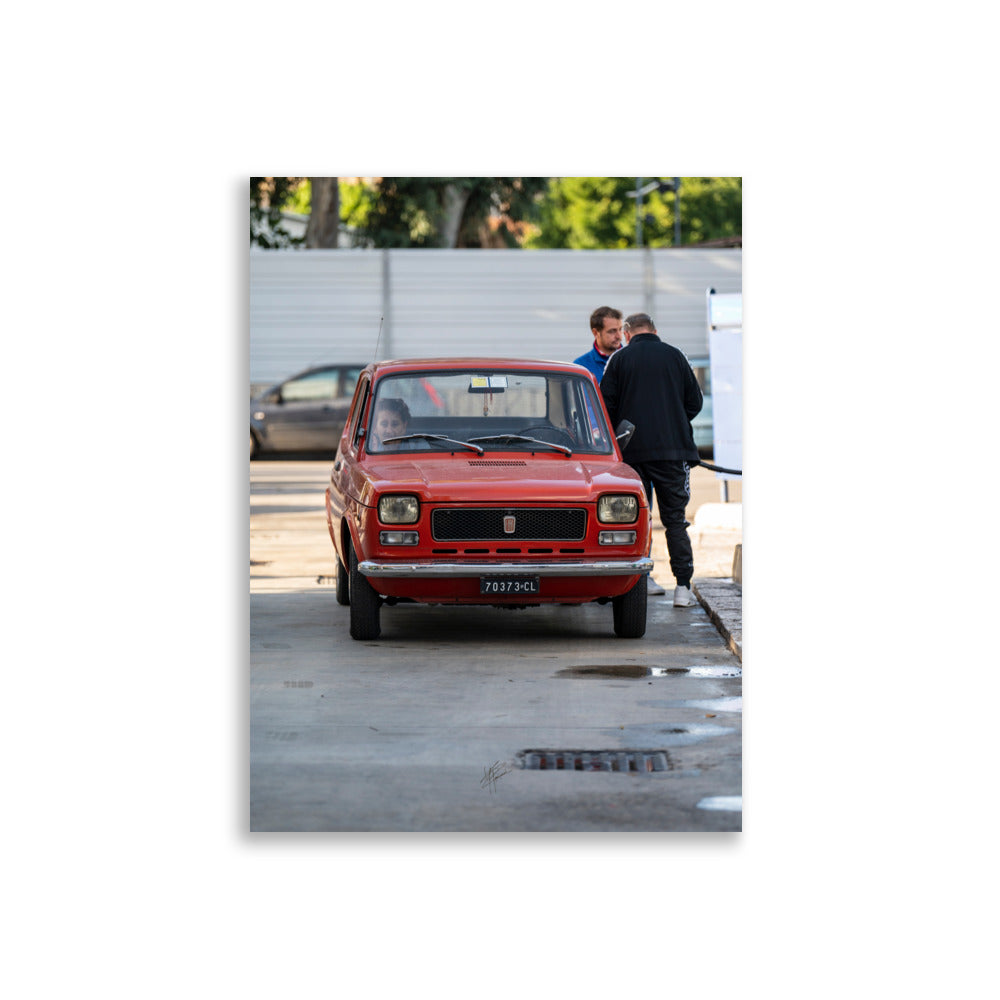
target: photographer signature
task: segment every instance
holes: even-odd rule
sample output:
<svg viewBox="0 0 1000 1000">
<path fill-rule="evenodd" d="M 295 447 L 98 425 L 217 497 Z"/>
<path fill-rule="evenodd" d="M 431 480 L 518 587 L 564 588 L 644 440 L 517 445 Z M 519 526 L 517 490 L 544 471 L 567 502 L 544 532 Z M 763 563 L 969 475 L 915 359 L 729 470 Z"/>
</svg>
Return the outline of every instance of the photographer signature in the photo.
<svg viewBox="0 0 1000 1000">
<path fill-rule="evenodd" d="M 496 761 L 491 765 L 484 769 L 484 774 L 480 783 L 481 787 L 488 787 L 491 794 L 495 792 L 498 779 L 513 770 L 506 762 Z"/>
</svg>

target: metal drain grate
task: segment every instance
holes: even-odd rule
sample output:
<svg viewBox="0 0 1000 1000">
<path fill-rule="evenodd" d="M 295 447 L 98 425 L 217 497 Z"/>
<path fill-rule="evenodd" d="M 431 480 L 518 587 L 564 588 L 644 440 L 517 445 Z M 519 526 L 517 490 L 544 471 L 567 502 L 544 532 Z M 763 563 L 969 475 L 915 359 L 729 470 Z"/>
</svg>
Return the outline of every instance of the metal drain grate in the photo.
<svg viewBox="0 0 1000 1000">
<path fill-rule="evenodd" d="M 629 773 L 646 773 L 666 771 L 672 768 L 668 754 L 663 750 L 547 750 L 538 749 L 521 751 L 517 756 L 524 770 L 566 770 Z"/>
</svg>

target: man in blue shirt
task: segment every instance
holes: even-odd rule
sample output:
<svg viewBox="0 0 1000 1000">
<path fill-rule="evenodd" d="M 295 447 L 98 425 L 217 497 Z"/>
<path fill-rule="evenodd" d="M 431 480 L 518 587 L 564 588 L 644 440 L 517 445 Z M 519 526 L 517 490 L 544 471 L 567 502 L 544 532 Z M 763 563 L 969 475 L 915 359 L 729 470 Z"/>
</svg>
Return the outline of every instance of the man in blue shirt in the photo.
<svg viewBox="0 0 1000 1000">
<path fill-rule="evenodd" d="M 622 313 L 609 306 L 601 306 L 593 312 L 590 319 L 590 326 L 595 342 L 589 352 L 575 359 L 573 363 L 587 368 L 600 383 L 609 359 L 618 351 L 622 343 Z M 652 595 L 661 595 L 665 593 L 664 589 L 655 581 L 651 575 L 647 575 L 647 592 Z"/>
<path fill-rule="evenodd" d="M 593 373 L 599 383 L 610 356 L 621 347 L 622 337 L 622 312 L 607 306 L 602 306 L 595 310 L 590 318 L 590 325 L 594 340 L 594 345 L 587 353 L 575 359 L 573 363 L 583 366 Z"/>
</svg>

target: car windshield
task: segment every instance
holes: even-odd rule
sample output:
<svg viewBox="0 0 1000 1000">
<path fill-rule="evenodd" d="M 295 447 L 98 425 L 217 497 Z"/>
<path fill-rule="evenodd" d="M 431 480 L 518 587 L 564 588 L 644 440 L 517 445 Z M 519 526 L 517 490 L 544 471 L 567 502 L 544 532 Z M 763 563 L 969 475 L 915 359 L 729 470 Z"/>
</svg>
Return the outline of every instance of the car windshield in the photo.
<svg viewBox="0 0 1000 1000">
<path fill-rule="evenodd" d="M 394 451 L 453 451 L 470 444 L 470 451 L 544 451 L 564 455 L 580 453 L 609 454 L 613 450 L 604 411 L 590 380 L 570 373 L 523 371 L 486 368 L 473 370 L 433 371 L 384 376 L 377 383 L 368 421 L 367 450 L 373 454 Z"/>
</svg>

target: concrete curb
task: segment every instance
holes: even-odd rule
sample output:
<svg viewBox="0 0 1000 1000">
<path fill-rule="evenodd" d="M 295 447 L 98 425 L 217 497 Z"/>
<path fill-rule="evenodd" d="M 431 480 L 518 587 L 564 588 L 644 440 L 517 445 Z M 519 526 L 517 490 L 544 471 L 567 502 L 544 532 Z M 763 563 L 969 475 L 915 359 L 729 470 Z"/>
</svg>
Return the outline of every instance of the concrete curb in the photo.
<svg viewBox="0 0 1000 1000">
<path fill-rule="evenodd" d="M 692 580 L 693 591 L 733 653 L 742 662 L 742 587 L 730 578 L 705 578 Z"/>
</svg>

